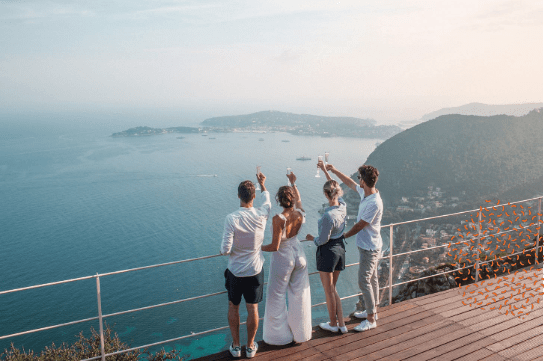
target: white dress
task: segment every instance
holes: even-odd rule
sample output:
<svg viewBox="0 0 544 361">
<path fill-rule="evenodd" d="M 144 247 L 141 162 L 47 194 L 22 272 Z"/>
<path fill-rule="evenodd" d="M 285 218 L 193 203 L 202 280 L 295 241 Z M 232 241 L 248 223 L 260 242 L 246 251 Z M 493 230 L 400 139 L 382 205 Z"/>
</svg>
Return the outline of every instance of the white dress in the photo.
<svg viewBox="0 0 544 361">
<path fill-rule="evenodd" d="M 263 330 L 263 338 L 266 343 L 273 345 L 286 345 L 293 341 L 301 343 L 310 340 L 312 335 L 311 312 L 311 298 L 307 262 L 304 251 L 296 235 L 290 238 L 286 238 L 285 223 L 278 251 L 272 253 L 267 290 Z M 289 301 L 289 308 L 287 310 L 286 293 Z M 283 215 L 279 214 L 280 218 L 287 222 Z M 300 213 L 305 216 L 301 210 L 294 209 Z"/>
</svg>

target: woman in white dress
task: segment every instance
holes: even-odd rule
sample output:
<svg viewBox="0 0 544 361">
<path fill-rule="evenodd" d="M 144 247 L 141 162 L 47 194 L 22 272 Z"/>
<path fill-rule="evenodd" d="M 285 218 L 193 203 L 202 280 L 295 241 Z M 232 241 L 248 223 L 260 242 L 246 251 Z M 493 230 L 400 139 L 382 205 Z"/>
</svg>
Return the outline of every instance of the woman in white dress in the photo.
<svg viewBox="0 0 544 361">
<path fill-rule="evenodd" d="M 310 340 L 312 332 L 311 317 L 311 298 L 306 256 L 297 236 L 302 225 L 305 221 L 305 215 L 298 190 L 295 184 L 296 176 L 291 172 L 288 177 L 292 187 L 286 186 L 280 187 L 276 196 L 276 201 L 283 207 L 283 211 L 273 217 L 273 227 L 272 244 L 262 245 L 262 251 L 273 252 L 270 265 L 263 329 L 263 338 L 266 343 L 273 345 L 285 345 L 294 341 L 298 343 Z M 286 293 L 289 300 L 289 311 L 286 302 Z"/>
</svg>

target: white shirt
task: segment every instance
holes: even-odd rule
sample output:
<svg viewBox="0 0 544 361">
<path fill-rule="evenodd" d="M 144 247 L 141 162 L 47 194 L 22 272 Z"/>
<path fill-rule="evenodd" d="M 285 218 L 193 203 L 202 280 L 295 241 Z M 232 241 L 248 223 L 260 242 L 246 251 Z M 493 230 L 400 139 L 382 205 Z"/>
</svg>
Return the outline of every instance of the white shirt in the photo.
<svg viewBox="0 0 544 361">
<path fill-rule="evenodd" d="M 357 246 L 362 249 L 367 250 L 382 250 L 382 240 L 380 232 L 381 226 L 381 221 L 383 213 L 383 203 L 379 192 L 370 195 L 366 197 L 364 195 L 364 189 L 357 185 L 357 190 L 361 198 L 358 212 L 357 221 L 363 220 L 369 224 L 357 233 Z"/>
<path fill-rule="evenodd" d="M 222 243 L 221 246 L 221 254 L 225 255 L 229 253 L 229 259 L 227 268 L 237 277 L 246 277 L 253 276 L 261 272 L 264 261 L 264 257 L 261 248 L 264 238 L 264 233 L 267 220 L 270 214 L 271 208 L 270 195 L 268 191 L 261 192 L 262 205 L 258 208 L 250 207 L 252 208 L 241 207 L 236 211 L 226 216 Z"/>
</svg>

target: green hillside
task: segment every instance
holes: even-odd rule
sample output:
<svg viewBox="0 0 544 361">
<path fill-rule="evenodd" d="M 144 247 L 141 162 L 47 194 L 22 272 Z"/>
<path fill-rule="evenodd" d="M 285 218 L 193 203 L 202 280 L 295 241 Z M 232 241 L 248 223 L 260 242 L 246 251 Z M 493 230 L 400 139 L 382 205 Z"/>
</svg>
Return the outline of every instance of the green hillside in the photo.
<svg viewBox="0 0 544 361">
<path fill-rule="evenodd" d="M 380 172 L 378 187 L 387 203 L 395 205 L 400 202 L 401 197 L 413 197 L 427 192 L 429 186 L 439 187 L 450 197 L 464 193 L 463 198 L 479 202 L 489 196 L 498 196 L 504 194 L 517 199 L 530 195 L 542 194 L 543 156 L 543 117 L 541 108 L 520 117 L 500 115 L 490 117 L 457 115 L 444 115 L 416 126 L 398 134 L 385 141 L 372 152 L 365 163 L 377 167 Z"/>
</svg>

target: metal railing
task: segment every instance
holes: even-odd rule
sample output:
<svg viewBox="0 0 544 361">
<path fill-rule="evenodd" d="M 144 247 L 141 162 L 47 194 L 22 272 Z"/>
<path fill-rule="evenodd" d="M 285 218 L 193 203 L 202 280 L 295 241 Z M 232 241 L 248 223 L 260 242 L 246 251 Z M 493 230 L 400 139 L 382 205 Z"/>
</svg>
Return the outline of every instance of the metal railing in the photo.
<svg viewBox="0 0 544 361">
<path fill-rule="evenodd" d="M 50 326 L 0 336 L 0 340 L 81 323 L 98 320 L 101 346 L 101 355 L 83 361 L 97 360 L 101 359 L 105 361 L 105 357 L 165 344 L 222 330 L 228 329 L 229 325 L 221 327 L 178 337 L 141 346 L 126 349 L 106 354 L 104 350 L 104 332 L 103 323 L 105 318 L 191 301 L 219 295 L 226 294 L 228 291 L 222 291 L 139 308 L 107 314 L 102 313 L 100 282 L 101 277 L 104 277 L 126 273 L 213 258 L 222 256 L 218 254 L 171 262 L 111 272 L 82 277 L 8 290 L 0 291 L 0 296 L 22 291 L 57 285 L 92 279 L 96 279 L 96 288 L 98 312 L 98 316 Z M 477 281 L 478 277 L 478 271 L 479 265 L 495 261 L 491 260 L 484 262 L 477 261 L 476 264 L 441 273 L 431 275 L 393 284 L 393 257 L 417 253 L 464 243 L 471 239 L 455 243 L 449 243 L 430 248 L 426 248 L 394 254 L 393 241 L 394 227 L 411 223 L 437 219 L 474 212 L 479 212 L 479 225 L 481 222 L 483 208 L 431 217 L 384 225 L 380 228 L 389 228 L 389 255 L 379 260 L 389 259 L 389 275 L 387 285 L 379 290 L 389 289 L 389 304 L 392 304 L 392 289 L 397 286 L 460 271 L 461 270 L 474 267 Z M 538 200 L 538 221 L 526 227 L 519 227 L 524 229 L 537 225 L 537 241 L 535 245 L 535 264 L 538 260 L 538 240 L 540 236 L 542 225 L 542 196 L 505 204 L 499 204 L 488 207 L 498 207 Z M 480 226 L 478 236 L 471 238 L 480 240 L 492 236 L 482 234 Z M 342 300 L 353 298 L 362 295 L 358 293 L 340 298 Z M 525 253 L 527 249 L 521 252 L 509 254 L 500 258 L 509 257 Z M 312 305 L 312 307 L 325 305 L 326 301 Z M 358 265 L 358 263 L 346 264 L 346 268 Z M 504 234 L 515 231 L 513 229 L 496 234 Z M 320 273 L 316 271 L 308 274 L 313 275 Z"/>
</svg>

